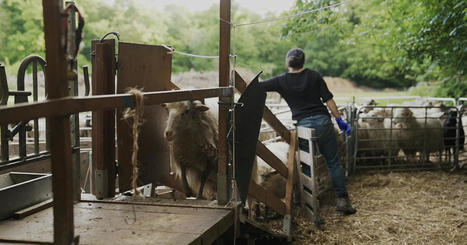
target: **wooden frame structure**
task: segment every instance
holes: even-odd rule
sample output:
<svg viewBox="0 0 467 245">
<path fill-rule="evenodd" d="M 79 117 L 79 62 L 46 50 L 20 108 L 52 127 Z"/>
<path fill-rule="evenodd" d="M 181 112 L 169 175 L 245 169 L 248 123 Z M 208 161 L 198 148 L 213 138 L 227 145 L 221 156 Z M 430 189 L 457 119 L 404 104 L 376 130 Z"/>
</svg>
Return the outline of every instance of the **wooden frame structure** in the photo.
<svg viewBox="0 0 467 245">
<path fill-rule="evenodd" d="M 125 94 L 98 95 L 116 89 L 111 87 L 94 87 L 94 96 L 82 97 L 69 97 L 68 80 L 70 80 L 67 71 L 65 52 L 62 45 L 62 17 L 63 4 L 62 0 L 43 0 L 44 30 L 45 35 L 47 67 L 46 74 L 48 81 L 47 91 L 48 97 L 46 101 L 27 104 L 21 104 L 9 107 L 5 106 L 0 107 L 0 125 L 5 125 L 9 123 L 47 117 L 51 126 L 54 130 L 50 132 L 50 144 L 53 179 L 53 191 L 54 195 L 53 206 L 54 244 L 71 244 L 75 242 L 73 209 L 74 199 L 74 191 L 72 157 L 70 126 L 70 115 L 86 111 L 94 111 L 100 119 L 103 113 L 134 106 L 136 101 L 133 95 Z M 221 104 L 219 110 L 218 185 L 218 201 L 220 205 L 225 204 L 230 199 L 229 190 L 228 154 L 227 141 L 227 113 L 229 108 L 221 105 L 233 103 L 234 87 L 229 87 L 230 81 L 230 22 L 231 0 L 220 0 L 220 32 L 219 63 L 219 87 L 193 90 L 187 90 L 156 92 L 144 92 L 145 105 L 152 105 L 177 101 L 202 99 L 212 97 L 218 97 Z M 288 168 L 259 141 L 256 153 L 287 179 L 286 195 L 287 199 L 285 203 L 253 182 L 249 188 L 250 195 L 265 203 L 279 213 L 290 216 L 293 184 L 295 141 L 295 134 L 289 132 L 272 113 L 269 109 L 265 108 L 264 118 L 291 146 Z M 247 85 L 236 72 L 235 75 L 237 89 L 241 92 L 245 90 Z M 95 64 L 98 69 L 107 70 L 114 62 L 106 60 Z M 113 74 L 95 72 L 95 80 L 108 80 Z M 104 44 L 95 44 L 95 48 L 101 50 L 104 54 L 113 52 Z M 102 148 L 112 135 L 109 131 L 101 142 L 94 142 Z M 113 160 L 97 160 L 101 169 L 106 169 L 105 163 Z M 106 123 L 102 120 L 98 120 L 96 127 L 101 129 Z M 112 154 L 111 150 L 106 150 L 107 154 Z"/>
</svg>

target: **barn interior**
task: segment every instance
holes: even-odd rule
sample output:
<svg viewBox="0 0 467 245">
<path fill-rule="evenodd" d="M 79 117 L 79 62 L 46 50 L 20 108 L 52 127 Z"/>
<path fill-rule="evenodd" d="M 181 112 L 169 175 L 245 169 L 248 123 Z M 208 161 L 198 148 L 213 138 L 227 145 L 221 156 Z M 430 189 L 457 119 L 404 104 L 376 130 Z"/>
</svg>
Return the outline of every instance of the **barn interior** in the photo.
<svg viewBox="0 0 467 245">
<path fill-rule="evenodd" d="M 353 216 L 343 216 L 334 210 L 335 196 L 331 190 L 326 166 L 317 149 L 313 130 L 294 126 L 287 104 L 267 97 L 261 98 L 255 90 L 256 79 L 244 76 L 232 65 L 231 42 L 231 0 L 220 0 L 220 22 L 218 87 L 187 89 L 171 81 L 174 50 L 171 46 L 120 42 L 118 33 L 109 33 L 92 42 L 92 79 L 88 74 L 88 67 L 79 68 L 75 57 L 79 48 L 80 16 L 78 7 L 72 2 L 43 1 L 46 58 L 32 55 L 25 58 L 19 70 L 16 91 L 10 91 L 4 67 L 0 63 L 0 117 L 1 133 L 0 192 L 2 202 L 0 210 L 0 243 L 13 244 L 243 244 L 375 243 L 465 243 L 467 235 L 466 176 L 467 153 L 463 133 L 467 128 L 467 99 L 412 97 L 336 98 L 341 112 L 354 129 L 349 137 L 338 131 L 339 153 L 349 184 L 350 193 L 359 212 Z M 169 115 L 162 104 L 183 101 L 205 100 L 218 98 L 218 126 L 215 200 L 201 200 L 188 195 L 183 185 L 172 172 L 170 147 L 164 133 Z M 280 180 L 282 192 L 279 196 L 266 186 L 254 181 L 251 172 L 254 159 L 264 161 L 273 171 L 268 175 Z M 78 69 L 83 69 L 86 91 L 83 96 L 78 93 Z M 28 71 L 32 72 L 33 91 L 26 90 L 24 77 Z M 246 197 L 257 202 L 258 212 L 245 203 Z M 309 151 L 298 150 L 299 141 L 308 141 Z M 275 143 L 283 143 L 285 147 L 280 153 L 269 146 Z M 40 94 L 47 94 L 46 100 L 39 101 Z M 137 88 L 139 92 L 130 92 L 128 88 Z M 62 26 L 65 19 L 67 24 L 66 32 Z M 7 105 L 8 100 L 14 100 L 14 105 Z M 418 125 L 410 124 L 409 116 Z M 402 114 L 410 109 L 411 115 Z M 260 121 L 253 123 L 255 115 Z"/>
</svg>

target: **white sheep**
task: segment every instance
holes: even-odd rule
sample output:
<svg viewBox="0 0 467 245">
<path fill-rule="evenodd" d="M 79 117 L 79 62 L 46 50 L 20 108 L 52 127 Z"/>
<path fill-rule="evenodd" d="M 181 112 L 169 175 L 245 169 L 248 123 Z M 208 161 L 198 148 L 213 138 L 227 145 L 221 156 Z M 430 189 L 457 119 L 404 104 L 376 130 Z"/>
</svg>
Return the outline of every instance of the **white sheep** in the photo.
<svg viewBox="0 0 467 245">
<path fill-rule="evenodd" d="M 444 148 L 443 141 L 443 129 L 440 120 L 433 118 L 424 118 L 413 113 L 411 109 L 407 108 L 397 108 L 394 113 L 393 128 L 400 129 L 400 133 L 398 135 L 398 143 L 404 153 L 409 159 L 413 159 L 417 152 L 422 153 L 424 148 L 428 157 L 430 152 L 437 152 L 441 155 Z"/>
<path fill-rule="evenodd" d="M 185 192 L 189 196 L 194 194 L 199 198 L 203 197 L 207 199 L 212 200 L 216 198 L 217 149 L 217 141 L 218 129 L 216 117 L 207 106 L 198 101 L 183 101 L 181 102 L 167 103 L 165 106 L 169 114 L 165 131 L 165 136 L 170 145 L 171 151 L 171 164 L 176 180 L 181 181 Z"/>
</svg>

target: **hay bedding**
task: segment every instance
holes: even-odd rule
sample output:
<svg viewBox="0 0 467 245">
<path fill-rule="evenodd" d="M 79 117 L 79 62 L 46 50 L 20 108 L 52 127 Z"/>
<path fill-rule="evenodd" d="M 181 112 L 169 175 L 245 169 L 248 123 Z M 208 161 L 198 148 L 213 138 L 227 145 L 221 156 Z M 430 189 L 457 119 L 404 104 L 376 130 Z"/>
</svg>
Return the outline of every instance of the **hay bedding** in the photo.
<svg viewBox="0 0 467 245">
<path fill-rule="evenodd" d="M 322 198 L 322 215 L 326 222 L 321 231 L 305 218 L 299 217 L 295 219 L 292 244 L 411 244 L 467 244 L 467 171 L 463 171 L 450 174 L 445 172 L 418 172 L 379 174 L 362 174 L 351 177 L 348 186 L 352 200 L 358 211 L 356 215 L 344 216 L 335 211 L 335 197 L 332 191 L 324 194 Z M 276 220 L 268 223 L 275 229 L 280 229 L 282 220 Z"/>
</svg>

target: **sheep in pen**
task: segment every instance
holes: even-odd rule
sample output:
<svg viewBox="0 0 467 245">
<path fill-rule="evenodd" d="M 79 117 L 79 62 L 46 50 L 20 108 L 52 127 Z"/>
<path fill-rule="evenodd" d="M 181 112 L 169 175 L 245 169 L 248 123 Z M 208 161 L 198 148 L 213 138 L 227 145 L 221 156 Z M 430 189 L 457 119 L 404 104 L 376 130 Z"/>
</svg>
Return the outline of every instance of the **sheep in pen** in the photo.
<svg viewBox="0 0 467 245">
<path fill-rule="evenodd" d="M 183 101 L 165 104 L 169 116 L 165 132 L 165 136 L 169 144 L 170 149 L 171 169 L 175 175 L 175 179 L 181 183 L 185 193 L 188 196 L 196 195 L 197 198 L 204 198 L 210 200 L 216 199 L 217 150 L 217 144 L 218 128 L 216 114 L 213 114 L 216 110 L 207 106 L 199 101 Z"/>
<path fill-rule="evenodd" d="M 455 147 L 457 138 L 457 145 L 461 147 L 464 143 L 464 138 L 456 136 L 456 132 L 457 128 L 460 124 L 449 115 L 454 113 L 457 108 L 450 108 L 443 105 L 435 106 L 432 103 L 424 105 L 416 105 L 364 106 L 360 107 L 357 111 L 357 116 L 354 121 L 357 133 L 356 133 L 355 162 L 357 167 L 364 168 L 387 167 L 399 167 L 403 168 L 410 167 L 433 167 L 433 163 L 440 167 L 450 167 L 451 159 L 443 161 L 442 157 L 445 150 L 447 158 L 450 151 Z"/>
</svg>

